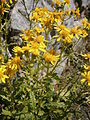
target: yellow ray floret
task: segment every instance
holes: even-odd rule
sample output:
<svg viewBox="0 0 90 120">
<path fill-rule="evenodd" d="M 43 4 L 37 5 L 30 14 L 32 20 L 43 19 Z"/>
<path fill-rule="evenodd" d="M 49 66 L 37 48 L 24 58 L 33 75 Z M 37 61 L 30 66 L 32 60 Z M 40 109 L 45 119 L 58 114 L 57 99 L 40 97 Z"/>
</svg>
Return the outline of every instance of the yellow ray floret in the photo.
<svg viewBox="0 0 90 120">
<path fill-rule="evenodd" d="M 85 69 L 90 71 L 90 65 L 86 65 L 85 63 L 84 67 Z"/>
<path fill-rule="evenodd" d="M 87 29 L 90 29 L 90 24 L 84 17 L 81 21 L 81 26 L 82 26 Z"/>
<path fill-rule="evenodd" d="M 86 53 L 88 54 L 81 54 L 81 57 L 82 55 L 85 59 L 89 59 L 90 62 L 90 53 Z"/>
<path fill-rule="evenodd" d="M 0 4 L 1 13 L 4 14 L 5 12 L 9 12 L 10 11 L 10 7 L 12 3 L 13 5 L 13 2 L 17 1 L 16 0 L 12 1 L 14 0 L 1 0 L 1 6 Z"/>
<path fill-rule="evenodd" d="M 6 66 L 5 65 L 1 65 L 0 68 L 0 84 L 1 82 L 5 83 L 5 79 L 9 77 L 5 74 L 6 68 Z"/>
<path fill-rule="evenodd" d="M 44 58 L 46 62 L 50 62 L 53 66 L 55 63 L 56 62 L 59 60 L 59 56 L 61 55 L 54 55 L 57 53 L 53 50 L 49 50 L 51 51 L 48 51 L 43 54 L 43 58 Z"/>
<path fill-rule="evenodd" d="M 86 71 L 83 73 L 81 74 L 85 77 L 81 80 L 81 83 L 85 83 L 83 82 L 88 81 L 88 85 L 90 86 L 90 71 L 86 72 Z"/>
</svg>

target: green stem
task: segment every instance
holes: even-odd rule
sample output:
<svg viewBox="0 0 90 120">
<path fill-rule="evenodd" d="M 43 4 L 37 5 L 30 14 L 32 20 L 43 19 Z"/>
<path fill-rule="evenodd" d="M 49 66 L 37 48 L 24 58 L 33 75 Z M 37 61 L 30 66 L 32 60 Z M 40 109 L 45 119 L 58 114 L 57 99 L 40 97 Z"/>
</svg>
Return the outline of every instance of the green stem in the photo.
<svg viewBox="0 0 90 120">
<path fill-rule="evenodd" d="M 13 87 L 11 79 L 8 79 L 7 83 L 6 81 L 7 86 L 8 87 L 6 87 L 9 94 L 10 95 L 11 103 L 12 108 L 10 109 L 12 109 L 11 112 L 15 111 L 14 101 L 15 102 L 13 95 L 12 96 Z M 15 113 L 14 115 L 12 112 L 12 117 L 14 118 Z"/>
<path fill-rule="evenodd" d="M 0 53 L 2 53 L 2 44 L 1 43 L 2 43 L 1 39 L 2 35 L 1 27 L 2 21 L 2 7 L 1 7 L 0 8 Z M 0 1 L 0 6 L 1 6 L 1 2 L 1 0 Z"/>
<path fill-rule="evenodd" d="M 55 65 L 50 73 L 54 73 L 53 72 L 56 68 L 58 64 L 61 60 L 64 49 L 61 50 L 60 58 Z"/>
<path fill-rule="evenodd" d="M 8 59 L 7 50 L 7 40 L 8 28 L 8 21 L 6 16 L 5 23 L 6 23 L 5 28 L 5 47 L 4 45 L 5 51 L 5 59 L 4 59 L 6 63 Z"/>
<path fill-rule="evenodd" d="M 47 76 L 49 72 L 49 63 L 47 63 Z"/>
</svg>

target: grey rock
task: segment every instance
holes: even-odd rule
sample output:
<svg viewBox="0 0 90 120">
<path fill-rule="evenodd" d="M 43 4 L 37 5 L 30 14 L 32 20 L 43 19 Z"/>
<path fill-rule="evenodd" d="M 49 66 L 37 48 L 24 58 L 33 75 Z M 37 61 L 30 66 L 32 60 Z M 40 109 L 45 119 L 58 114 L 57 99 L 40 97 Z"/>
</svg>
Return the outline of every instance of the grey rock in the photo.
<svg viewBox="0 0 90 120">
<path fill-rule="evenodd" d="M 62 58 L 63 60 L 61 61 L 63 61 L 60 65 L 56 67 L 55 71 L 59 77 L 60 77 L 66 66 L 67 61 L 67 57 L 64 61 L 64 58 Z"/>
<path fill-rule="evenodd" d="M 82 6 L 86 7 L 89 3 L 90 5 L 90 0 L 82 0 Z"/>
<path fill-rule="evenodd" d="M 24 6 L 23 5 L 21 1 L 23 0 L 18 0 L 18 1 L 15 6 L 11 13 L 11 28 L 19 30 L 25 29 L 29 29 L 29 21 L 22 15 L 21 14 L 19 11 L 20 11 L 24 14 L 26 15 Z M 32 6 L 29 2 L 28 4 L 31 6 Z M 28 6 L 28 5 L 27 4 L 27 6 Z M 31 10 L 31 7 L 30 8 Z M 28 9 L 29 11 L 29 8 Z"/>
</svg>

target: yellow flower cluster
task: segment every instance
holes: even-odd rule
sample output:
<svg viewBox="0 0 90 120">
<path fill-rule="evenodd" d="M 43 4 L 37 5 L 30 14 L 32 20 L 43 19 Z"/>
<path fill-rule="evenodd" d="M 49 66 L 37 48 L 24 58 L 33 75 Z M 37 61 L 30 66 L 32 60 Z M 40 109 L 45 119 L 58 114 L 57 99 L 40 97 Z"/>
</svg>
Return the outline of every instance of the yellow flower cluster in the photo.
<svg viewBox="0 0 90 120">
<path fill-rule="evenodd" d="M 15 75 L 17 71 L 21 69 L 21 67 L 23 67 L 20 57 L 16 56 L 14 57 L 10 59 L 9 59 L 7 63 L 2 63 L 5 65 L 1 65 L 0 68 L 0 84 L 1 82 L 5 83 L 5 80 L 9 78 L 14 77 L 14 75 Z"/>
<path fill-rule="evenodd" d="M 5 79 L 9 77 L 5 74 L 6 68 L 6 66 L 5 65 L 1 65 L 0 68 L 0 84 L 1 82 L 5 83 Z"/>
<path fill-rule="evenodd" d="M 26 42 L 26 45 L 21 48 L 20 47 L 16 47 L 13 49 L 17 54 L 26 52 L 27 51 L 31 53 L 36 56 L 40 55 L 41 50 L 44 54 L 43 55 L 43 59 L 44 57 L 45 61 L 50 62 L 50 60 L 53 65 L 55 63 L 52 61 L 56 61 L 58 60 L 54 58 L 57 58 L 57 56 L 52 54 L 48 51 L 46 50 L 47 48 L 47 40 L 44 40 L 44 38 L 42 34 L 43 33 L 47 34 L 50 31 L 54 28 L 57 32 L 57 34 L 52 38 L 56 38 L 57 42 L 58 41 L 62 40 L 64 43 L 72 43 L 72 40 L 76 37 L 78 40 L 81 37 L 86 37 L 88 35 L 86 31 L 87 30 L 83 30 L 85 29 L 78 27 L 80 26 L 76 26 L 72 28 L 67 28 L 64 24 L 63 22 L 66 15 L 70 15 L 70 14 L 72 11 L 72 10 L 68 11 L 60 10 L 58 11 L 54 9 L 53 12 L 48 10 L 47 8 L 34 8 L 36 9 L 32 12 L 32 16 L 30 16 L 30 20 L 33 21 L 36 26 L 36 27 L 32 29 L 34 30 L 23 30 L 23 34 L 21 34 L 22 39 Z M 74 16 L 75 14 L 78 18 L 80 14 L 79 12 L 79 9 L 75 9 L 77 10 L 73 10 L 73 11 Z M 57 0 L 52 1 L 56 4 L 62 5 L 63 3 Z M 67 5 L 69 4 L 69 0 L 64 0 L 64 3 L 66 4 L 63 4 L 64 5 L 67 4 Z M 40 23 L 41 27 L 37 27 L 37 23 Z"/>
<path fill-rule="evenodd" d="M 62 2 L 59 0 L 54 0 L 51 2 L 59 6 L 66 4 L 68 6 L 70 2 L 69 0 L 65 0 Z"/>
<path fill-rule="evenodd" d="M 69 5 L 69 0 L 65 0 L 62 2 L 59 1 L 61 0 L 53 0 L 53 4 L 57 5 L 62 6 L 62 11 L 61 9 L 57 10 L 53 7 L 53 11 L 50 11 L 46 8 L 36 8 L 32 11 L 32 15 L 30 17 L 30 22 L 32 23 L 31 28 L 32 29 L 26 30 L 22 30 L 22 34 L 20 35 L 22 39 L 22 47 L 18 46 L 15 46 L 13 49 L 14 54 L 15 52 L 15 57 L 10 58 L 7 63 L 3 63 L 1 66 L 2 56 L 0 58 L 1 67 L 0 68 L 0 78 L 1 82 L 5 83 L 5 79 L 15 76 L 15 74 L 24 66 L 22 65 L 23 61 L 23 54 L 26 58 L 24 61 L 27 62 L 28 60 L 35 62 L 32 59 L 39 59 L 43 60 L 45 63 L 47 62 L 51 64 L 51 65 L 55 65 L 56 62 L 59 61 L 60 57 L 59 53 L 55 53 L 57 52 L 53 49 L 54 48 L 53 43 L 52 41 L 54 40 L 56 42 L 60 41 L 66 44 L 68 44 L 72 43 L 75 38 L 79 39 L 81 37 L 86 37 L 88 34 L 85 29 L 90 29 L 90 25 L 84 18 L 81 22 L 81 26 L 75 26 L 72 28 L 70 28 L 66 27 L 64 20 L 65 20 L 66 16 L 71 16 L 71 13 L 73 13 L 75 17 L 79 17 L 80 16 L 79 9 L 73 10 L 64 10 L 64 5 L 70 6 Z M 8 3 L 7 0 L 2 0 L 1 8 L 2 10 L 2 14 L 4 14 L 4 12 L 8 12 L 10 10 L 10 6 L 11 5 L 8 5 L 13 3 L 12 0 L 8 0 L 10 1 Z M 84 75 L 85 79 L 89 81 L 90 79 L 89 74 L 90 76 L 90 66 L 85 66 L 86 72 L 82 74 Z M 50 32 L 52 32 L 53 29 L 56 33 L 55 36 L 51 36 L 50 40 L 48 40 Z M 89 53 L 88 55 L 84 55 L 86 59 L 89 58 L 90 60 Z M 49 50 L 49 45 L 53 45 L 52 46 L 52 49 Z M 29 56 L 31 58 L 30 59 L 28 58 Z M 32 64 L 34 64 L 33 62 Z"/>
<path fill-rule="evenodd" d="M 35 27 L 33 31 L 29 30 L 31 31 L 27 31 L 28 30 L 24 31 L 24 34 L 21 34 L 22 39 L 26 40 L 28 42 L 27 46 L 23 46 L 22 48 L 18 47 L 16 47 L 14 48 L 14 52 L 18 52 L 16 53 L 21 52 L 22 52 L 22 53 L 26 51 L 27 49 L 27 51 L 32 53 L 33 55 L 38 56 L 39 55 L 39 51 L 40 51 L 44 52 L 43 57 L 46 61 L 51 62 L 53 65 L 58 59 L 57 60 L 58 56 L 56 56 L 46 51 L 46 46 L 44 42 L 48 43 L 46 42 L 48 41 L 43 39 L 45 38 L 41 35 L 40 34 L 45 31 L 44 30 L 43 27 L 41 30 L 39 27 Z M 35 38 L 36 33 L 37 35 Z M 30 34 L 27 33 L 29 32 Z M 33 32 L 34 30 L 34 34 Z"/>
<path fill-rule="evenodd" d="M 10 7 L 12 3 L 13 5 L 13 0 L 5 0 L 1 0 L 1 6 L 0 4 L 1 13 L 4 14 L 5 12 L 9 12 L 10 11 Z M 14 0 L 15 1 L 17 0 Z"/>
<path fill-rule="evenodd" d="M 23 34 L 21 34 L 22 39 L 27 43 L 27 45 L 22 47 L 23 48 L 17 47 L 14 48 L 14 52 L 20 53 L 19 52 L 23 53 L 27 51 L 32 53 L 32 54 L 36 56 L 40 54 L 39 53 L 40 51 L 45 52 L 46 50 L 45 51 L 46 46 L 44 42 L 47 41 L 43 39 L 45 38 L 40 34 L 45 30 L 38 28 L 40 27 L 35 27 L 33 31 L 31 30 L 29 30 L 23 31 Z"/>
<path fill-rule="evenodd" d="M 90 86 L 90 54 L 88 53 L 86 54 L 82 54 L 83 57 L 89 61 L 89 62 L 88 66 L 86 63 L 84 66 L 84 70 L 85 68 L 84 73 L 81 74 L 85 77 L 81 80 L 81 83 L 85 83 L 83 82 L 88 81 L 88 85 Z"/>
<path fill-rule="evenodd" d="M 80 37 L 84 38 L 84 37 L 88 36 L 88 32 L 87 34 L 86 30 L 80 29 L 80 27 L 78 26 L 76 26 L 72 28 L 71 29 L 66 27 L 65 25 L 61 24 L 60 23 L 57 27 L 57 25 L 54 27 L 58 33 L 58 34 L 53 37 L 57 38 L 57 42 L 58 41 L 62 40 L 67 43 L 71 43 L 72 41 L 73 38 L 74 40 L 75 36 L 78 40 L 79 38 Z"/>
<path fill-rule="evenodd" d="M 64 16 L 64 12 L 59 10 L 58 13 L 55 9 L 53 12 L 50 11 L 46 8 L 36 8 L 33 12 L 32 16 L 30 16 L 30 19 L 34 21 L 34 22 L 38 22 L 43 26 L 41 27 L 47 30 L 51 30 L 52 28 L 54 23 L 58 21 L 59 22 L 61 22 Z"/>
<path fill-rule="evenodd" d="M 14 47 L 13 51 L 17 53 L 17 54 L 24 53 L 27 51 L 31 53 L 36 56 L 40 55 L 40 54 L 44 53 L 42 58 L 46 59 L 44 60 L 48 62 L 49 62 L 54 65 L 57 60 L 58 62 L 59 56 L 59 55 L 52 54 L 52 52 L 51 51 L 53 50 L 48 51 L 45 49 L 47 49 L 46 46 L 47 48 L 46 44 L 49 42 L 46 40 L 45 40 L 43 35 L 41 34 L 46 31 L 44 30 L 43 26 L 42 28 L 38 27 L 36 27 L 32 30 L 25 30 L 21 31 L 24 32 L 20 35 L 26 44 L 26 45 L 22 47 L 22 48 L 17 46 L 15 47 Z M 36 10 L 38 10 L 37 8 Z"/>
<path fill-rule="evenodd" d="M 20 70 L 23 65 L 22 64 L 21 60 L 19 56 L 16 56 L 11 59 L 9 59 L 9 60 L 6 64 L 6 72 L 7 76 L 12 77 L 13 77 L 18 70 Z"/>
<path fill-rule="evenodd" d="M 66 27 L 63 23 L 65 17 L 68 15 L 70 16 L 70 13 L 73 11 L 74 16 L 80 17 L 79 8 L 75 10 L 72 10 L 68 11 L 70 10 L 63 11 L 65 10 L 60 11 L 60 10 L 58 11 L 54 10 L 53 12 L 48 10 L 47 8 L 36 8 L 33 12 L 32 16 L 30 16 L 30 19 L 34 21 L 35 22 L 39 22 L 41 25 L 42 29 L 46 29 L 44 30 L 49 31 L 53 29 L 54 26 L 54 29 L 58 32 L 56 33 L 58 34 L 53 37 L 57 39 L 57 41 L 59 41 L 63 39 L 63 42 L 67 43 L 71 43 L 72 41 L 73 38 L 74 40 L 75 36 L 78 40 L 81 36 L 83 38 L 87 36 L 89 34 L 83 29 L 85 28 L 88 29 L 90 29 L 90 25 L 87 21 L 83 20 L 81 22 L 81 26 L 83 22 L 84 24 L 84 28 L 83 28 L 81 28 L 78 26 L 76 26 L 72 28 L 71 29 Z M 67 0 L 63 1 L 67 4 L 69 4 L 69 1 Z M 58 1 L 53 1 L 56 3 L 60 2 L 57 0 Z M 56 23 L 58 22 L 59 24 Z"/>
</svg>

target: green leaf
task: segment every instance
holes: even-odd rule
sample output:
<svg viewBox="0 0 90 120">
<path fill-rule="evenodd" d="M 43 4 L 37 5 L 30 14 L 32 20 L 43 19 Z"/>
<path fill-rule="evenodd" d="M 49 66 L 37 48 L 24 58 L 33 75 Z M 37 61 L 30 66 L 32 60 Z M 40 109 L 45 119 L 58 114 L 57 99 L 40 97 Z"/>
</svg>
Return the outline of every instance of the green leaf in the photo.
<svg viewBox="0 0 90 120">
<path fill-rule="evenodd" d="M 54 73 L 52 76 L 52 78 L 56 80 L 60 80 L 59 75 L 58 77 L 57 73 Z"/>
<path fill-rule="evenodd" d="M 59 113 L 61 116 L 63 113 L 63 111 L 58 109 L 54 110 L 56 111 L 52 111 L 55 113 Z"/>
<path fill-rule="evenodd" d="M 44 111 L 40 110 L 39 111 L 38 115 L 41 116 L 44 114 Z"/>
<path fill-rule="evenodd" d="M 22 113 L 24 113 L 28 112 L 28 106 L 25 106 L 22 111 Z"/>
<path fill-rule="evenodd" d="M 12 115 L 10 111 L 2 109 L 2 114 L 7 116 L 11 116 Z"/>
<path fill-rule="evenodd" d="M 9 101 L 7 102 L 11 102 L 11 100 L 5 96 L 4 95 L 0 95 L 0 97 L 4 98 L 2 99 Z"/>
</svg>

